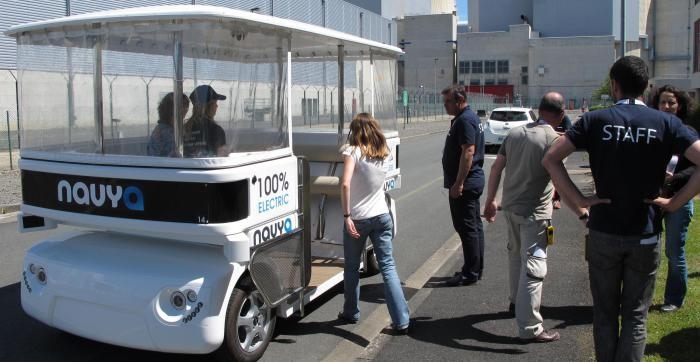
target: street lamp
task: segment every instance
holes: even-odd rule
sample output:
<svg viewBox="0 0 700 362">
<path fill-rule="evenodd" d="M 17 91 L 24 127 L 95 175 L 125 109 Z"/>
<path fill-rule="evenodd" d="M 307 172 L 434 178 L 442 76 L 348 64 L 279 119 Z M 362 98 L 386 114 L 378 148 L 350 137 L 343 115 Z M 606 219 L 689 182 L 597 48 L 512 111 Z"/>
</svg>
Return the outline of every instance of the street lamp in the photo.
<svg viewBox="0 0 700 362">
<path fill-rule="evenodd" d="M 411 43 L 410 41 L 406 41 L 402 38 L 398 43 L 399 47 L 404 51 L 404 54 L 401 54 L 398 63 L 399 67 L 398 82 L 400 87 L 407 87 L 406 80 L 406 69 L 405 46 L 410 45 Z"/>
<path fill-rule="evenodd" d="M 452 50 L 453 50 L 452 64 L 453 72 L 453 78 L 452 82 L 456 85 L 458 82 L 458 44 L 457 40 L 447 40 L 444 42 L 453 44 Z"/>
</svg>

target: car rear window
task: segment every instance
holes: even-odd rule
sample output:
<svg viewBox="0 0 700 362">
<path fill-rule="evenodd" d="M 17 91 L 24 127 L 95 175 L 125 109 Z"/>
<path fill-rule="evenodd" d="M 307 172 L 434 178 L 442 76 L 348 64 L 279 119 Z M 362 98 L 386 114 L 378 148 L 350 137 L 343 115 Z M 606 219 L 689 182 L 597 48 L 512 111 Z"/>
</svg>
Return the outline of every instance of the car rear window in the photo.
<svg viewBox="0 0 700 362">
<path fill-rule="evenodd" d="M 505 122 L 524 121 L 528 121 L 528 118 L 525 112 L 519 111 L 492 111 L 490 118 L 492 120 Z"/>
</svg>

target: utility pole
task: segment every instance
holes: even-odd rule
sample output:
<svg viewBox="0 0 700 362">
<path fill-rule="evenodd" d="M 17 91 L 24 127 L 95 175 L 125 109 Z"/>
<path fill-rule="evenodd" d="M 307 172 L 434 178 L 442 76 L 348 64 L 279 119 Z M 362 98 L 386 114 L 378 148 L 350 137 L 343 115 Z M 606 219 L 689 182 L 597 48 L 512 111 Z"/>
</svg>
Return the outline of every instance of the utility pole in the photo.
<svg viewBox="0 0 700 362">
<path fill-rule="evenodd" d="M 434 119 L 437 119 L 437 97 L 438 99 L 437 92 L 437 63 L 439 59 L 438 57 L 434 58 L 434 82 L 433 103 L 433 107 Z"/>
<path fill-rule="evenodd" d="M 624 57 L 626 53 L 626 49 L 625 28 L 625 4 L 626 0 L 620 0 L 621 2 L 621 31 L 620 35 L 621 45 L 621 57 Z"/>
<path fill-rule="evenodd" d="M 452 58 L 452 66 L 453 70 L 452 83 L 456 85 L 458 82 L 458 44 L 457 40 L 447 40 L 444 42 L 449 43 L 453 44 L 452 49 L 452 53 L 453 51 Z"/>
</svg>

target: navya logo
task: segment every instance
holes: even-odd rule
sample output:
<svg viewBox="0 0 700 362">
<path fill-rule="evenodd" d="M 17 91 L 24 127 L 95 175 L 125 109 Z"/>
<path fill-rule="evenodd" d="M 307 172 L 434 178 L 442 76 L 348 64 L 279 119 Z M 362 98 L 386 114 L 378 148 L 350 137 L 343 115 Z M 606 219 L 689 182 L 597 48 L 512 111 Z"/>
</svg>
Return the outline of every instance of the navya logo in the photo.
<svg viewBox="0 0 700 362">
<path fill-rule="evenodd" d="M 120 185 L 88 184 L 81 182 L 75 182 L 72 186 L 67 180 L 60 180 L 57 186 L 57 197 L 59 202 L 74 203 L 81 205 L 100 207 L 106 204 L 112 208 L 118 208 L 120 200 L 126 208 L 131 210 L 140 211 L 144 211 L 144 199 L 142 191 L 137 186 L 129 186 L 123 189 Z"/>
<path fill-rule="evenodd" d="M 253 231 L 252 237 L 253 241 L 253 245 L 258 245 L 273 239 L 280 236 L 291 232 L 294 228 L 294 224 L 291 217 L 286 218 L 277 220 L 271 223 L 258 228 Z"/>
</svg>

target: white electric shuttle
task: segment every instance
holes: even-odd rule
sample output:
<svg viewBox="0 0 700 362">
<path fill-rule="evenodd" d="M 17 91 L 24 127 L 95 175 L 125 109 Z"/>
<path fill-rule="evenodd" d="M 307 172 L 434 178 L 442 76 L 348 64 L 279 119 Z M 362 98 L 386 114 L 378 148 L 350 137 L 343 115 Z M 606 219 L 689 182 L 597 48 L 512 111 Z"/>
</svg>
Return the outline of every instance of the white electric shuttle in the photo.
<svg viewBox="0 0 700 362">
<path fill-rule="evenodd" d="M 385 185 L 387 190 L 400 187 L 399 139 L 396 127 L 396 60 L 401 50 L 395 47 L 309 24 L 227 8 L 187 5 L 125 9 L 59 18 L 11 27 L 5 34 L 17 38 L 21 134 L 21 171 L 23 200 L 18 218 L 20 230 L 26 232 L 70 225 L 73 231 L 48 237 L 27 251 L 21 276 L 21 302 L 26 313 L 48 325 L 85 338 L 138 349 L 197 354 L 219 351 L 226 357 L 243 361 L 256 360 L 263 354 L 273 334 L 276 318 L 304 312 L 302 307 L 342 281 L 343 252 L 339 181 L 343 163 L 338 149 L 346 142 L 348 122 L 356 112 L 369 112 L 380 121 L 394 157 Z M 212 113 L 207 113 L 225 132 L 225 153 L 187 155 L 189 122 L 196 118 L 185 97 L 200 85 L 210 85 L 218 102 Z M 166 139 L 167 156 L 149 155 L 153 138 Z M 364 273 L 378 272 L 370 243 L 363 261 Z M 164 110 L 174 120 L 158 119 L 158 104 L 171 92 L 172 105 Z"/>
</svg>

